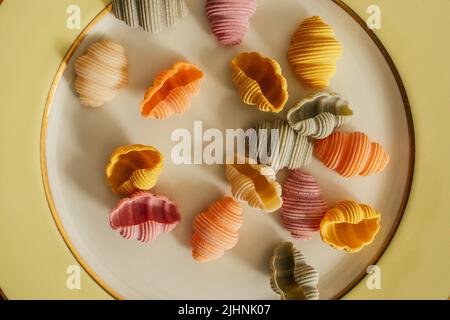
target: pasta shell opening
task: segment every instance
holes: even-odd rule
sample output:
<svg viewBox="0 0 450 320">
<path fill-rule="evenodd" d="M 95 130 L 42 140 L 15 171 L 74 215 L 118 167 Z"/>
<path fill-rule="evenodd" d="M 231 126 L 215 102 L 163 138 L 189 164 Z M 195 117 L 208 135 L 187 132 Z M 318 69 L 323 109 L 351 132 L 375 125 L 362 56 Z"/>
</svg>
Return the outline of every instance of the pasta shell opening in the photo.
<svg viewBox="0 0 450 320">
<path fill-rule="evenodd" d="M 162 72 L 156 77 L 152 86 L 147 91 L 140 107 L 141 113 L 143 117 L 160 119 L 164 119 L 173 114 L 180 114 L 186 111 L 189 107 L 191 98 L 198 93 L 203 76 L 203 72 L 198 69 L 195 65 L 185 62 L 178 62 L 170 69 Z"/>
<path fill-rule="evenodd" d="M 321 223 L 320 228 L 321 236 L 324 242 L 337 249 L 341 249 L 351 253 L 358 252 L 364 247 L 372 243 L 380 228 L 380 221 L 381 217 L 380 213 L 368 206 L 363 204 L 359 204 L 353 201 L 343 201 L 327 212 Z"/>
<path fill-rule="evenodd" d="M 161 235 L 171 232 L 181 220 L 181 216 L 175 203 L 163 196 L 158 196 L 145 192 L 137 192 L 128 198 L 123 199 L 118 203 L 116 207 L 112 209 L 110 216 L 110 224 L 112 229 L 118 231 L 125 239 L 136 239 L 142 242 L 151 242 Z"/>
<path fill-rule="evenodd" d="M 245 104 L 256 105 L 261 111 L 269 111 L 277 113 L 281 111 L 286 103 L 288 98 L 287 83 L 282 74 L 281 68 L 277 62 L 271 59 L 262 57 L 258 52 L 249 52 L 247 53 L 242 53 L 235 57 L 232 62 L 233 80 L 236 85 L 240 90 L 241 98 Z"/>
<path fill-rule="evenodd" d="M 254 184 L 256 193 L 258 194 L 263 203 L 265 208 L 271 208 L 278 207 L 280 202 L 279 193 L 276 187 L 270 182 L 266 176 L 262 175 L 258 170 L 254 169 L 251 165 L 247 164 L 237 164 L 233 166 L 238 172 L 252 180 Z"/>
<path fill-rule="evenodd" d="M 163 157 L 155 148 L 141 145 L 134 145 L 117 148 L 111 156 L 106 172 L 108 183 L 113 192 L 120 194 L 130 194 L 137 190 L 150 190 L 156 183 L 158 177 L 162 170 L 163 164 Z"/>
</svg>

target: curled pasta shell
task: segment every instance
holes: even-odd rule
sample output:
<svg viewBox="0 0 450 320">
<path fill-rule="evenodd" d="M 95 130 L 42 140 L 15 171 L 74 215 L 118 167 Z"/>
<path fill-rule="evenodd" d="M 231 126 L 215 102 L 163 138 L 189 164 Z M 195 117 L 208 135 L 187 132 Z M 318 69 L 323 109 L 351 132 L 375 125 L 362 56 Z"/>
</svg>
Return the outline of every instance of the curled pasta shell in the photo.
<svg viewBox="0 0 450 320">
<path fill-rule="evenodd" d="M 344 177 L 353 177 L 357 175 L 366 176 L 382 172 L 386 167 L 390 159 L 389 155 L 385 152 L 380 144 L 374 142 L 370 142 L 368 136 L 363 133 L 359 132 L 346 133 L 342 132 L 336 132 L 325 139 L 316 141 L 315 146 L 315 153 L 318 159 L 322 161 L 325 166 L 335 171 Z"/>
<path fill-rule="evenodd" d="M 294 239 L 299 239 L 310 240 L 315 232 L 319 231 L 320 223 L 328 208 L 327 203 L 323 200 L 320 187 L 316 180 L 310 175 L 299 170 L 296 170 L 291 172 L 283 187 L 283 204 L 280 211 L 284 227 L 290 232 Z"/>
<path fill-rule="evenodd" d="M 95 107 L 100 107 L 106 102 L 110 101 L 116 96 L 116 91 L 124 87 L 128 84 L 128 60 L 125 53 L 125 49 L 120 45 L 109 40 L 104 39 L 89 46 L 85 54 L 76 59 L 74 67 L 77 76 L 75 82 L 75 90 L 79 93 L 81 102 L 84 106 Z"/>
<path fill-rule="evenodd" d="M 242 42 L 249 27 L 249 19 L 255 14 L 257 6 L 257 0 L 207 0 L 205 7 L 206 14 L 210 22 L 212 30 L 219 42 L 225 45 L 238 45 Z"/>
<path fill-rule="evenodd" d="M 289 125 L 301 135 L 306 136 L 310 136 L 317 139 L 323 139 L 329 136 L 335 129 L 344 125 L 347 120 L 353 116 L 353 112 L 347 102 L 338 95 L 325 92 L 321 92 L 300 101 L 292 108 L 288 112 L 287 117 Z"/>
<path fill-rule="evenodd" d="M 156 33 L 160 32 L 165 28 L 170 28 L 174 26 L 189 13 L 185 0 L 113 0 L 113 12 L 117 19 L 121 20 L 132 28 L 142 27 L 146 32 Z"/>
<path fill-rule="evenodd" d="M 371 244 L 379 230 L 381 214 L 369 206 L 352 201 L 344 201 L 339 203 L 325 214 L 320 226 L 320 230 L 321 236 L 324 242 L 337 249 L 342 249 L 348 252 L 353 253 L 359 251 L 365 246 Z"/>
<path fill-rule="evenodd" d="M 198 94 L 203 77 L 203 73 L 193 64 L 186 62 L 178 62 L 173 67 L 158 74 L 154 80 L 153 84 L 147 91 L 143 100 L 140 105 L 141 115 L 146 118 L 164 119 L 174 114 L 180 114 L 185 112 L 188 108 L 191 102 L 192 97 Z"/>
<path fill-rule="evenodd" d="M 265 58 L 256 52 L 245 52 L 240 54 L 232 60 L 231 66 L 232 70 L 232 78 L 235 85 L 239 88 L 241 100 L 246 104 L 251 105 L 256 105 L 261 111 L 278 113 L 282 110 L 288 99 L 287 83 L 285 78 L 283 77 L 280 65 L 274 59 Z"/>
<path fill-rule="evenodd" d="M 140 191 L 135 193 L 131 197 L 123 199 L 118 203 L 116 207 L 112 209 L 110 216 L 110 224 L 112 229 L 117 231 L 126 239 L 136 239 L 142 242 L 151 242 L 160 236 L 171 232 L 181 220 L 181 216 L 175 204 L 166 197 Z"/>
<path fill-rule="evenodd" d="M 237 244 L 239 237 L 238 232 L 242 225 L 243 221 L 242 207 L 240 203 L 231 197 L 226 197 L 211 204 L 207 210 L 197 215 L 193 221 L 193 233 L 191 242 L 192 246 L 192 255 L 195 260 L 204 262 L 220 258 L 224 254 L 225 250 L 230 250 Z"/>
<path fill-rule="evenodd" d="M 276 171 L 286 168 L 291 169 L 297 169 L 309 165 L 312 159 L 313 147 L 313 143 L 309 141 L 308 137 L 302 136 L 298 134 L 285 121 L 277 120 L 272 122 L 266 121 L 259 123 L 256 127 L 255 139 L 247 139 L 247 151 L 251 158 L 257 158 L 259 163 L 265 164 L 270 166 Z"/>
<path fill-rule="evenodd" d="M 163 169 L 163 157 L 161 153 L 153 147 L 141 145 L 130 145 L 117 148 L 112 154 L 106 169 L 107 182 L 114 193 L 129 195 L 136 191 L 143 190 L 145 191 L 151 189 L 157 182 L 157 180 Z"/>
<path fill-rule="evenodd" d="M 244 159 L 243 164 L 236 162 L 235 163 L 226 165 L 226 176 L 231 185 L 233 196 L 237 199 L 248 203 L 251 207 L 259 209 L 265 212 L 272 212 L 279 209 L 282 205 L 281 192 L 281 187 L 277 181 L 276 183 L 276 175 L 273 169 L 268 166 L 257 164 L 251 164 L 248 159 Z"/>
<path fill-rule="evenodd" d="M 270 283 L 274 292 L 280 295 L 283 300 L 319 300 L 319 292 L 317 288 L 319 279 L 319 275 L 315 268 L 307 264 L 303 255 L 291 242 L 284 242 L 275 248 L 270 264 L 272 272 Z"/>
<path fill-rule="evenodd" d="M 342 56 L 342 46 L 335 38 L 333 29 L 328 25 L 317 15 L 307 19 L 302 22 L 293 36 L 288 53 L 288 59 L 293 67 L 297 76 L 303 83 L 309 87 L 317 89 L 322 89 L 328 86 L 330 80 L 335 73 L 337 60 Z"/>
</svg>

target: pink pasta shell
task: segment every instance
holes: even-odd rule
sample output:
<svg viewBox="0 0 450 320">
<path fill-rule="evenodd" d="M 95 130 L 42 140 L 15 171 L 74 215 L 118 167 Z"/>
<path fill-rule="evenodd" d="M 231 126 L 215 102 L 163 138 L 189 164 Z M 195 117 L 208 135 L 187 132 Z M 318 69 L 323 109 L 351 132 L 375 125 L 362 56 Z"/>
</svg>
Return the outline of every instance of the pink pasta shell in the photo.
<svg viewBox="0 0 450 320">
<path fill-rule="evenodd" d="M 242 42 L 249 27 L 249 19 L 255 14 L 257 6 L 257 0 L 207 0 L 205 7 L 206 14 L 210 22 L 212 30 L 219 42 L 225 45 L 238 45 Z"/>
<path fill-rule="evenodd" d="M 280 211 L 284 227 L 289 231 L 294 239 L 299 239 L 308 240 L 312 238 L 313 234 L 320 230 L 320 222 L 328 209 L 327 203 L 323 200 L 320 187 L 314 177 L 300 170 L 294 170 L 290 175 L 283 187 L 283 204 Z"/>
<path fill-rule="evenodd" d="M 176 204 L 164 196 L 156 195 L 146 192 L 137 192 L 129 197 L 123 199 L 111 210 L 110 217 L 110 225 L 113 230 L 117 231 L 126 239 L 136 239 L 142 242 L 151 242 L 160 236 L 171 232 L 181 220 L 181 216 L 177 208 Z"/>
</svg>

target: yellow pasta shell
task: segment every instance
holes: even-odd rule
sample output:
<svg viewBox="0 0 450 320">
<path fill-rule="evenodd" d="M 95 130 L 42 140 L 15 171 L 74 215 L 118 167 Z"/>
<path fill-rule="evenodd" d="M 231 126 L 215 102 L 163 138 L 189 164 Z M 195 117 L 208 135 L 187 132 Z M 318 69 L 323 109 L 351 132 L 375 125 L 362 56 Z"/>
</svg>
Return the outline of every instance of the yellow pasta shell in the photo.
<svg viewBox="0 0 450 320">
<path fill-rule="evenodd" d="M 381 214 L 369 206 L 364 204 L 359 204 L 354 201 L 344 201 L 337 204 L 334 208 L 329 210 L 325 215 L 320 225 L 320 233 L 323 241 L 336 249 L 342 249 L 348 252 L 352 253 L 360 251 L 363 247 L 372 243 L 380 227 Z"/>
<path fill-rule="evenodd" d="M 147 191 L 156 185 L 157 180 L 163 169 L 163 155 L 154 147 L 136 144 L 136 145 L 123 146 L 116 149 L 112 154 L 109 162 L 106 168 L 106 175 L 108 184 L 114 193 L 128 195 L 140 190 Z"/>
<path fill-rule="evenodd" d="M 288 99 L 287 82 L 283 76 L 280 65 L 274 60 L 269 58 L 265 58 L 257 52 L 244 52 L 235 57 L 232 61 L 231 65 L 233 82 L 239 88 L 241 100 L 246 104 L 251 105 L 256 105 L 261 111 L 278 113 L 282 110 Z"/>
<path fill-rule="evenodd" d="M 288 53 L 288 59 L 292 65 L 297 76 L 306 86 L 316 89 L 323 89 L 327 87 L 331 78 L 335 73 L 337 60 L 342 56 L 342 45 L 336 40 L 333 29 L 328 25 L 317 15 L 307 19 L 302 22 L 293 36 Z"/>
<path fill-rule="evenodd" d="M 232 194 L 237 199 L 248 203 L 251 207 L 259 209 L 265 212 L 272 212 L 279 209 L 282 205 L 281 190 L 281 186 L 276 180 L 276 176 L 275 172 L 271 167 L 264 165 L 250 163 L 249 159 L 245 159 L 241 162 L 236 162 L 233 164 L 226 164 L 226 176 L 230 183 L 232 188 Z"/>
</svg>

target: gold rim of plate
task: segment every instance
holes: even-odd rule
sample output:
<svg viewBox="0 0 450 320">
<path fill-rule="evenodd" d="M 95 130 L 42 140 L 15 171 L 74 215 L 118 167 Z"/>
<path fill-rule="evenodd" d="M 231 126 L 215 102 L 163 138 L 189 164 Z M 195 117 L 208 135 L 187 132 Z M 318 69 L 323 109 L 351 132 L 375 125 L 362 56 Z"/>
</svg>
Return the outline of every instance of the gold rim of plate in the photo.
<svg viewBox="0 0 450 320">
<path fill-rule="evenodd" d="M 46 156 L 46 140 L 48 124 L 48 118 L 53 102 L 56 90 L 66 68 L 73 55 L 87 35 L 96 25 L 100 20 L 112 11 L 112 4 L 109 4 L 96 16 L 89 23 L 72 44 L 63 59 L 53 79 L 46 102 L 42 121 L 40 141 L 40 158 L 42 177 L 46 196 L 50 211 L 60 234 L 74 257 L 92 279 L 106 292 L 114 298 L 122 301 L 124 298 L 110 287 L 98 276 L 81 256 L 71 241 L 66 231 L 63 226 L 54 202 L 50 187 L 47 169 Z M 386 60 L 395 79 L 401 95 L 407 119 L 410 149 L 408 175 L 405 189 L 399 211 L 396 216 L 392 230 L 387 236 L 381 247 L 371 260 L 368 265 L 375 265 L 384 253 L 396 232 L 405 211 L 410 194 L 414 172 L 415 160 L 415 136 L 413 120 L 408 97 L 402 80 L 395 64 L 384 46 L 374 32 L 368 28 L 364 20 L 360 17 L 348 6 L 342 0 L 331 0 L 354 19 L 364 30 L 374 42 Z M 360 274 L 336 295 L 331 299 L 335 300 L 341 298 L 355 287 L 364 277 L 366 274 L 365 267 Z"/>
</svg>

